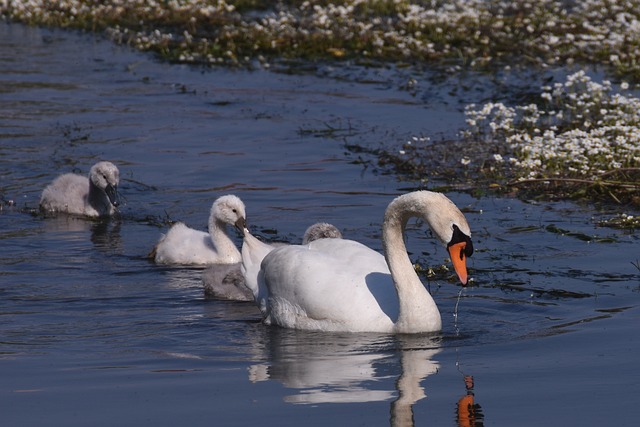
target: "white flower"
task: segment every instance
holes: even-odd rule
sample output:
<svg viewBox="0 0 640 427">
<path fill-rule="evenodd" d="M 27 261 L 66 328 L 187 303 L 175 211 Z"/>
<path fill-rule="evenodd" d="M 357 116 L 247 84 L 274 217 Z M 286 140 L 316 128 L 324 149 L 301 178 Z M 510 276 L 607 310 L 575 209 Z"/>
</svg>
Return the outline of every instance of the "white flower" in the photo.
<svg viewBox="0 0 640 427">
<path fill-rule="evenodd" d="M 470 164 L 470 159 L 466 157 L 461 159 L 461 164 L 465 166 Z"/>
</svg>

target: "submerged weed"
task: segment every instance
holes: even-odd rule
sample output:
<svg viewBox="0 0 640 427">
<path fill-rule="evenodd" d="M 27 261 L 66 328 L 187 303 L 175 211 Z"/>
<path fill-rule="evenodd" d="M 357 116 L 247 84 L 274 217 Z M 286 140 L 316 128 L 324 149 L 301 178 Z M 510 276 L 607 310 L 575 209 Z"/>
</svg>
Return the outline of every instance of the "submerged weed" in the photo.
<svg viewBox="0 0 640 427">
<path fill-rule="evenodd" d="M 629 230 L 640 229 L 640 217 L 638 216 L 630 215 L 625 213 L 621 213 L 613 217 L 599 222 L 598 225 L 603 226 L 610 227 L 618 229 L 627 229 Z"/>
</svg>

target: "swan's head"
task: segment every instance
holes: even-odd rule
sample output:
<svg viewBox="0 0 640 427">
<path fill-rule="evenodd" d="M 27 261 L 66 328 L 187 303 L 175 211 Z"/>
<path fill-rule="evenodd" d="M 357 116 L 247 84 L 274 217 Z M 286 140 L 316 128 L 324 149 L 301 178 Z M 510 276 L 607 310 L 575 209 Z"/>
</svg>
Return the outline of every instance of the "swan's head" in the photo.
<svg viewBox="0 0 640 427">
<path fill-rule="evenodd" d="M 116 208 L 119 204 L 119 196 L 117 190 L 119 182 L 119 169 L 111 162 L 104 161 L 96 164 L 90 169 L 89 178 L 90 182 L 106 194 L 111 204 Z"/>
<path fill-rule="evenodd" d="M 470 232 L 466 234 L 454 223 L 452 226 L 452 235 L 450 240 L 447 244 L 447 249 L 449 253 L 455 270 L 459 278 L 463 285 L 468 284 L 468 278 L 466 264 L 466 258 L 472 256 L 473 252 L 473 245 L 470 236 Z"/>
<path fill-rule="evenodd" d="M 226 195 L 219 198 L 213 203 L 211 211 L 211 220 L 218 222 L 222 222 L 236 227 L 241 233 L 246 227 L 246 215 L 244 203 L 236 195 Z"/>
<path fill-rule="evenodd" d="M 398 197 L 390 204 L 385 215 L 385 222 L 392 222 L 401 223 L 403 228 L 410 217 L 415 216 L 423 218 L 429 225 L 435 236 L 446 246 L 457 274 L 463 285 L 468 284 L 468 277 L 466 265 L 466 258 L 472 255 L 473 251 L 470 228 L 463 214 L 451 200 L 441 193 L 423 190 L 409 193 Z"/>
<path fill-rule="evenodd" d="M 446 247 L 448 251 L 457 275 L 463 285 L 468 284 L 468 276 L 466 264 L 466 259 L 473 254 L 473 245 L 471 239 L 471 231 L 464 215 L 452 201 L 443 194 L 434 192 L 424 191 L 421 196 L 423 203 L 421 206 L 424 214 L 424 218 L 429 224 L 432 230 L 437 237 Z"/>
</svg>

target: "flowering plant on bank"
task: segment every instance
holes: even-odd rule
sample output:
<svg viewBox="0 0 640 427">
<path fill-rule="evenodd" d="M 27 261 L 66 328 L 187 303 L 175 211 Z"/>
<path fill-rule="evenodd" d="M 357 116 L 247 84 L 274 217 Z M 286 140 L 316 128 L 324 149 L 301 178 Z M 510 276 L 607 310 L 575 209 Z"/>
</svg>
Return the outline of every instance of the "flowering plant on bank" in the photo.
<svg viewBox="0 0 640 427">
<path fill-rule="evenodd" d="M 108 33 L 115 40 L 145 50 L 151 50 L 172 61 L 207 64 L 249 65 L 257 61 L 266 66 L 277 58 L 338 59 L 364 59 L 439 64 L 456 64 L 461 67 L 482 68 L 514 63 L 543 67 L 582 64 L 598 64 L 631 81 L 640 81 L 640 0 L 591 0 L 573 1 L 559 0 L 515 1 L 493 0 L 439 0 L 421 1 L 399 0 L 276 1 L 257 0 L 0 0 L 0 17 L 32 24 L 77 28 Z"/>
<path fill-rule="evenodd" d="M 614 170 L 640 168 L 640 99 L 621 93 L 614 93 L 612 83 L 606 80 L 601 83 L 595 82 L 582 70 L 568 76 L 565 82 L 542 87 L 539 102 L 511 107 L 500 103 L 489 103 L 479 106 L 472 104 L 466 107 L 465 114 L 468 127 L 463 133 L 466 137 L 485 139 L 505 145 L 513 156 L 508 160 L 520 178 L 545 178 L 570 176 L 595 179 Z M 629 89 L 628 84 L 623 83 L 619 86 L 623 91 Z M 502 155 L 496 154 L 494 160 L 502 161 Z"/>
</svg>

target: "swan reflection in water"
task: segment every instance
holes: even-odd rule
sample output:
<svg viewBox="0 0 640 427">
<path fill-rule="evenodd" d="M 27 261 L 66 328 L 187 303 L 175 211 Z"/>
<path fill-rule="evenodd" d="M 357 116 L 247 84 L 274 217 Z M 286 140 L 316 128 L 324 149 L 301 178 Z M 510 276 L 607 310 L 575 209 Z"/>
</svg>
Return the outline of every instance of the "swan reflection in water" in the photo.
<svg viewBox="0 0 640 427">
<path fill-rule="evenodd" d="M 469 375 L 464 375 L 464 379 L 466 394 L 459 399 L 456 408 L 457 423 L 458 427 L 478 427 L 483 426 L 484 417 L 482 411 L 481 406 L 475 401 L 474 384 L 473 376 Z"/>
<path fill-rule="evenodd" d="M 268 363 L 251 365 L 248 378 L 253 382 L 271 380 L 277 380 L 298 393 L 285 397 L 286 402 L 301 404 L 368 402 L 394 400 L 391 405 L 391 425 L 412 425 L 413 415 L 412 404 L 427 396 L 421 383 L 424 379 L 437 372 L 439 364 L 432 357 L 440 351 L 440 338 L 427 335 L 405 335 L 399 336 L 375 334 L 336 334 L 269 328 L 269 336 L 267 341 Z M 394 389 L 381 389 L 384 379 L 397 378 Z"/>
<path fill-rule="evenodd" d="M 90 240 L 99 251 L 103 252 L 121 254 L 123 251 L 123 245 L 121 235 L 121 230 L 122 220 L 119 218 L 111 218 L 91 219 L 70 215 L 56 215 L 58 216 L 47 215 L 42 223 L 44 231 L 48 233 L 57 233 L 61 239 L 69 241 L 85 242 L 86 238 L 86 233 L 90 233 Z"/>
<path fill-rule="evenodd" d="M 249 380 L 253 382 L 276 380 L 295 393 L 284 397 L 285 402 L 297 404 L 348 403 L 390 401 L 390 426 L 414 426 L 413 404 L 428 396 L 421 383 L 439 370 L 439 363 L 433 359 L 441 350 L 441 337 L 427 334 L 405 335 L 370 334 L 344 334 L 293 330 L 278 328 L 266 328 L 259 340 L 251 340 L 262 343 L 265 347 L 256 351 L 255 357 L 269 362 L 252 364 L 249 369 Z M 473 377 L 464 374 L 465 382 L 464 392 L 458 402 L 450 403 L 455 409 L 457 427 L 471 427 L 484 425 L 481 408 L 475 401 L 473 386 Z M 393 389 L 384 386 L 393 383 Z"/>
</svg>

